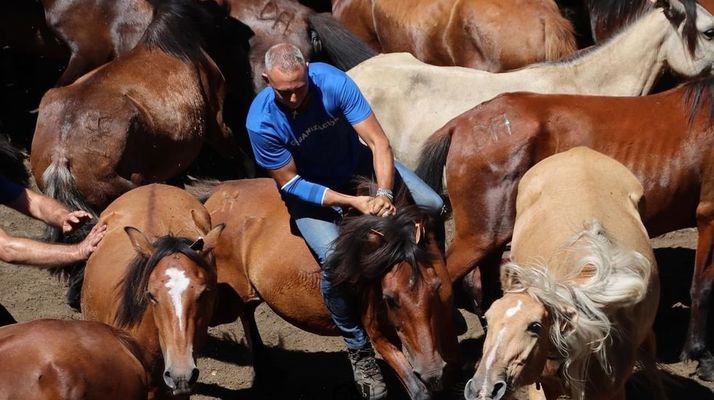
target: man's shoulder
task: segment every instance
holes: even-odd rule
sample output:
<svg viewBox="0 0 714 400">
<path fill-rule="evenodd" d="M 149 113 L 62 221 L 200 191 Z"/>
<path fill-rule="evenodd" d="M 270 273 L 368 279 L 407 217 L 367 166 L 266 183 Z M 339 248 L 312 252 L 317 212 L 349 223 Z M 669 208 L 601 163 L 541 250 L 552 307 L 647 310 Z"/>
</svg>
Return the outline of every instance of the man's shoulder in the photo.
<svg viewBox="0 0 714 400">
<path fill-rule="evenodd" d="M 249 110 L 246 123 L 249 129 L 252 127 L 256 127 L 262 123 L 262 122 L 270 120 L 275 117 L 275 104 L 273 91 L 268 86 L 261 91 L 257 95 L 252 102 Z"/>
<path fill-rule="evenodd" d="M 329 84 L 331 82 L 339 81 L 340 79 L 344 79 L 347 75 L 341 70 L 329 64 L 319 62 L 309 63 L 309 74 L 314 81 L 318 81 L 317 83 Z"/>
</svg>

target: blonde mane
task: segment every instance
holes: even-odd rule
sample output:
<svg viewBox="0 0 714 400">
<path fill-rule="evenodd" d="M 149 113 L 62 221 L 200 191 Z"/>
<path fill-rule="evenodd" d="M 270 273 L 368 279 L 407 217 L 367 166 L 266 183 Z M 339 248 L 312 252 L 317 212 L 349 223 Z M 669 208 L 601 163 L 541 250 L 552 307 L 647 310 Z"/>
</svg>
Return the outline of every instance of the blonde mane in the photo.
<svg viewBox="0 0 714 400">
<path fill-rule="evenodd" d="M 572 267 L 556 272 L 550 271 L 545 263 L 534 265 L 520 265 L 510 262 L 502 266 L 501 276 L 504 292 L 525 292 L 543 304 L 548 310 L 553 321 L 550 333 L 551 342 L 564 359 L 564 374 L 565 384 L 570 387 L 573 399 L 583 399 L 590 357 L 594 356 L 604 371 L 611 373 L 608 350 L 614 335 L 619 334 L 609 317 L 616 309 L 635 305 L 645 298 L 652 268 L 648 259 L 636 251 L 622 248 L 610 241 L 600 223 L 596 219 L 591 225 L 571 239 L 564 247 L 567 251 L 575 250 L 584 255 Z"/>
</svg>

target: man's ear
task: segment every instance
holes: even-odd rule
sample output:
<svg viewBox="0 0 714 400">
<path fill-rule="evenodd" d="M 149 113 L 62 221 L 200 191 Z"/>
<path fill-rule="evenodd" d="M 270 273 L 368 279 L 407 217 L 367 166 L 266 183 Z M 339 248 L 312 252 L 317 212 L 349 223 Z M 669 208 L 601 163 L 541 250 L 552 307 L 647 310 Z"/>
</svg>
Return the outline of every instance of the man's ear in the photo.
<svg viewBox="0 0 714 400">
<path fill-rule="evenodd" d="M 262 73 L 261 76 L 265 84 L 268 85 L 270 84 L 268 75 L 266 74 L 268 73 Z"/>
</svg>

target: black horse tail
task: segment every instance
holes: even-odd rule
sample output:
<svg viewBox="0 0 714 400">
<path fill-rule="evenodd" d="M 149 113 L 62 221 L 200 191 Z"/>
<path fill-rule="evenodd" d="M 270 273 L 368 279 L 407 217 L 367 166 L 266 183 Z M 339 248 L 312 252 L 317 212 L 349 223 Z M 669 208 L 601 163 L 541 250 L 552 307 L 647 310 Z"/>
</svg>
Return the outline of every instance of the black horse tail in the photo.
<svg viewBox="0 0 714 400">
<path fill-rule="evenodd" d="M 76 186 L 75 180 L 69 168 L 69 164 L 67 158 L 56 158 L 45 171 L 42 176 L 46 195 L 57 200 L 71 210 L 84 210 L 92 215 L 92 220 L 86 223 L 79 228 L 67 235 L 63 235 L 59 228 L 48 226 L 44 236 L 46 240 L 71 244 L 78 243 L 84 239 L 96 223 L 97 215 L 88 205 Z M 53 269 L 51 274 L 57 274 L 68 281 L 67 303 L 72 307 L 79 310 L 85 263 L 79 262 L 60 269 Z"/>
<path fill-rule="evenodd" d="M 318 60 L 322 57 L 327 61 L 343 71 L 347 71 L 362 62 L 377 55 L 377 53 L 348 30 L 329 13 L 318 13 L 308 16 L 310 36 L 313 48 L 313 53 Z"/>
<path fill-rule="evenodd" d="M 452 129 L 447 125 L 434 133 L 425 143 L 423 146 L 415 173 L 438 193 L 443 193 L 443 173 L 451 142 L 452 136 Z"/>
<path fill-rule="evenodd" d="M 6 178 L 25 187 L 29 187 L 29 174 L 24 164 L 26 156 L 23 152 L 11 144 L 9 138 L 5 135 L 0 135 L 0 173 Z"/>
<path fill-rule="evenodd" d="M 13 324 L 17 322 L 7 309 L 1 304 L 0 305 L 0 327 L 3 326 Z"/>
</svg>

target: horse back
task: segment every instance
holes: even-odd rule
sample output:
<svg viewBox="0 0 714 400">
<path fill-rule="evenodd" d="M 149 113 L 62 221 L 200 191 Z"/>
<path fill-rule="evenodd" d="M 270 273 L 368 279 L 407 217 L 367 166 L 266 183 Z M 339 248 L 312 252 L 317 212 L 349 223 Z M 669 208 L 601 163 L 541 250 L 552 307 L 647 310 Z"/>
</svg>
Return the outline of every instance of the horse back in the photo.
<svg viewBox="0 0 714 400">
<path fill-rule="evenodd" d="M 9 367 L 0 370 L 0 398 L 62 399 L 73 400 L 92 398 L 113 399 L 146 399 L 148 379 L 143 363 L 129 347 L 133 345 L 130 339 L 122 337 L 120 333 L 103 324 L 86 321 L 36 320 L 0 328 L 0 354 Z M 38 382 L 38 375 L 43 378 Z"/>
<path fill-rule="evenodd" d="M 225 223 L 225 228 L 214 251 L 218 273 L 219 286 L 229 285 L 235 295 L 244 302 L 263 300 L 279 315 L 300 328 L 316 333 L 335 333 L 319 292 L 319 267 L 301 236 L 291 228 L 290 216 L 272 179 L 253 179 L 227 182 L 220 185 L 205 204 L 211 215 L 211 220 L 214 225 Z"/>
</svg>

